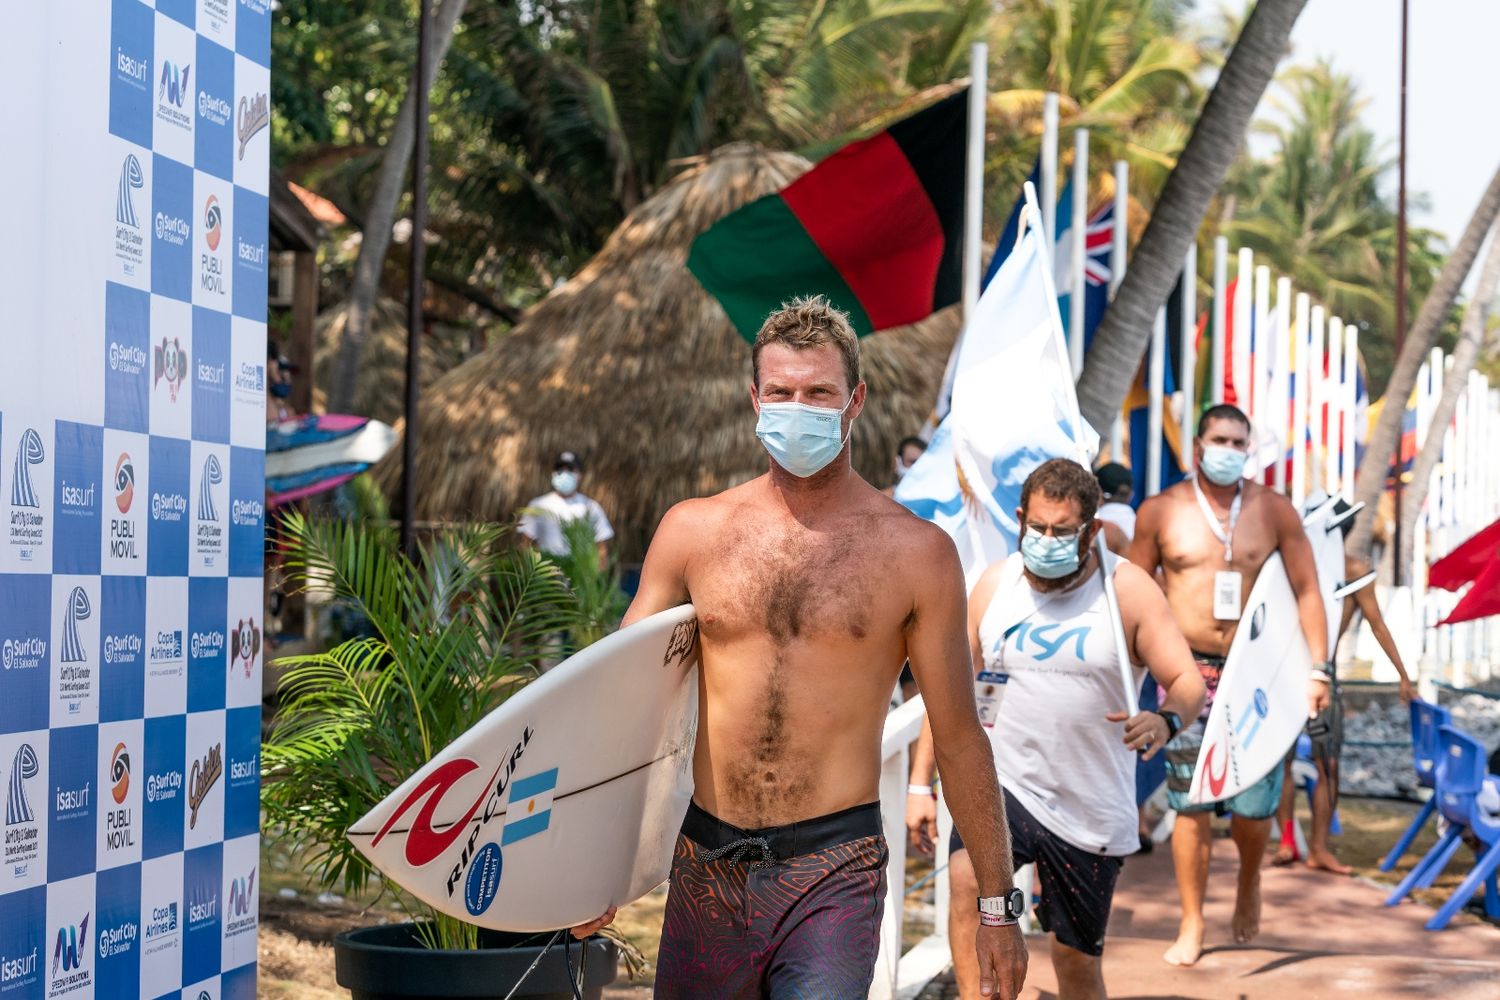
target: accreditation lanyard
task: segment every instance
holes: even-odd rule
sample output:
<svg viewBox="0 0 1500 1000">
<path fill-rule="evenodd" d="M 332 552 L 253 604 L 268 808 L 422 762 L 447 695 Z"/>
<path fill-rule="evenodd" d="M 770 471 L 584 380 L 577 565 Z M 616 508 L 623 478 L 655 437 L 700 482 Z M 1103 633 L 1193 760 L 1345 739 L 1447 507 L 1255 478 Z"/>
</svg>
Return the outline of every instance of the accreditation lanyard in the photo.
<svg viewBox="0 0 1500 1000">
<path fill-rule="evenodd" d="M 1193 476 L 1193 486 L 1197 502 L 1204 517 L 1216 538 L 1224 544 L 1224 557 L 1226 564 L 1232 563 L 1232 540 L 1241 507 L 1243 488 L 1242 484 L 1237 484 L 1236 491 L 1228 513 L 1227 534 L 1224 526 L 1211 509 L 1203 492 L 1196 476 Z"/>
</svg>

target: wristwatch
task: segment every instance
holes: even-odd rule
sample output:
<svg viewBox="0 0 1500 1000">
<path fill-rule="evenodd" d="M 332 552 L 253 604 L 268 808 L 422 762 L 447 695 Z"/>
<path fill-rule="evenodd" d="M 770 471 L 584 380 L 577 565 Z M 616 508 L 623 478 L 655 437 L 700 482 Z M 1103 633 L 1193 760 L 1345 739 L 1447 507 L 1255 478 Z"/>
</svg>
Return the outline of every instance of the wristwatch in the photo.
<svg viewBox="0 0 1500 1000">
<path fill-rule="evenodd" d="M 1179 733 L 1182 728 L 1182 722 L 1180 717 L 1177 713 L 1167 710 L 1159 710 L 1156 714 L 1162 717 L 1167 724 L 1169 732 L 1168 739 L 1169 743 Z"/>
<path fill-rule="evenodd" d="M 981 916 L 981 923 L 987 926 L 1007 926 L 1017 923 L 1025 911 L 1025 895 L 1018 886 L 1002 896 L 984 897 L 977 897 L 978 909 Z"/>
</svg>

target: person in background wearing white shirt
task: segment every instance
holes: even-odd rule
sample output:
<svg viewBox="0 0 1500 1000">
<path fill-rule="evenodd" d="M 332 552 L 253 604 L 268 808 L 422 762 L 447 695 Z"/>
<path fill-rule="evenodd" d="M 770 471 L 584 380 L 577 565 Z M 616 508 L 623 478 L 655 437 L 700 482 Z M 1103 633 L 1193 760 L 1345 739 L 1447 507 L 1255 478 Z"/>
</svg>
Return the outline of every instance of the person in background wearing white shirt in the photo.
<svg viewBox="0 0 1500 1000">
<path fill-rule="evenodd" d="M 1164 596 L 1150 576 L 1124 558 L 1109 555 L 1106 570 L 1114 576 L 1134 685 L 1148 673 L 1167 690 L 1162 711 L 1126 716 L 1121 671 L 1094 540 L 1100 491 L 1088 468 L 1061 457 L 1039 465 L 1024 482 L 1017 518 L 1022 526 L 1019 551 L 986 569 L 969 598 L 968 627 L 981 720 L 988 728 L 1005 803 L 1015 866 L 1035 862 L 1041 891 L 1036 917 L 1053 936 L 1051 955 L 1061 1000 L 1104 1000 L 1101 956 L 1115 883 L 1124 857 L 1138 850 L 1135 792 L 1136 750 L 1148 758 L 1159 754 L 1187 718 L 1196 718 L 1205 697 L 1204 685 Z M 914 754 L 906 822 L 915 847 L 930 854 L 936 832 L 936 802 L 931 788 L 934 760 L 930 731 L 925 727 Z M 969 854 L 955 831 L 948 872 L 954 901 L 978 894 Z M 979 997 L 975 957 L 956 946 L 952 957 L 963 1000 Z M 949 938 L 957 943 L 973 937 L 979 914 L 955 904 L 949 914 Z"/>
<path fill-rule="evenodd" d="M 601 567 L 605 563 L 609 541 L 614 538 L 614 531 L 601 506 L 594 500 L 580 493 L 581 462 L 574 451 L 562 451 L 554 461 L 551 481 L 552 491 L 532 499 L 523 510 L 517 532 L 528 542 L 554 558 L 568 555 L 568 545 L 563 526 L 572 521 L 585 520 L 591 524 Z"/>
<path fill-rule="evenodd" d="M 1105 544 L 1111 551 L 1123 555 L 1134 535 L 1136 514 L 1130 503 L 1133 493 L 1133 478 L 1130 469 L 1116 462 L 1109 462 L 1094 471 L 1104 498 L 1096 516 L 1106 524 Z"/>
</svg>

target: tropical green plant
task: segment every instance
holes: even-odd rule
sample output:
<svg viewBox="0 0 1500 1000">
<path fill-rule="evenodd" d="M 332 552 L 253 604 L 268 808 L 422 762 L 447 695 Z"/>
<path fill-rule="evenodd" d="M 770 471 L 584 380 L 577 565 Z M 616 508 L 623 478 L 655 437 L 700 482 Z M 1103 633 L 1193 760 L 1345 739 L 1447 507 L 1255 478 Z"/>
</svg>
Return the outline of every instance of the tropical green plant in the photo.
<svg viewBox="0 0 1500 1000">
<path fill-rule="evenodd" d="M 617 629 L 629 603 L 629 598 L 620 585 L 621 576 L 617 554 L 610 551 L 601 559 L 592 523 L 585 518 L 562 523 L 562 532 L 569 551 L 556 560 L 566 576 L 575 601 L 579 621 L 570 632 L 571 648 L 582 649 Z"/>
<path fill-rule="evenodd" d="M 556 635 L 579 627 L 578 609 L 561 570 L 533 551 L 505 544 L 505 528 L 490 526 L 449 531 L 425 539 L 415 559 L 401 552 L 394 530 L 364 521 L 315 521 L 293 512 L 283 523 L 287 570 L 300 585 L 354 608 L 371 623 L 373 634 L 343 641 L 326 652 L 283 658 L 279 709 L 263 749 L 264 781 L 262 793 L 266 835 L 304 860 L 319 886 L 353 894 L 377 882 L 414 918 L 429 947 L 475 947 L 476 928 L 430 910 L 373 869 L 344 834 L 348 828 L 448 744 L 535 676 Z"/>
</svg>

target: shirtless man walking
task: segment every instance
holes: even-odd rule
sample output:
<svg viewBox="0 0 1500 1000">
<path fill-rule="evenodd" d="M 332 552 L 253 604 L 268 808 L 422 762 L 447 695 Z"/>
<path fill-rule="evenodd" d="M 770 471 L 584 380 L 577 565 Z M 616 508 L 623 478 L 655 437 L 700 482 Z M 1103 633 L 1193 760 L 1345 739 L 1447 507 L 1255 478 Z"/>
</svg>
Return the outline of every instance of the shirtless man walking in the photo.
<svg viewBox="0 0 1500 1000">
<path fill-rule="evenodd" d="M 855 336 L 845 316 L 820 298 L 795 300 L 767 319 L 754 344 L 751 403 L 758 416 L 756 433 L 772 458 L 769 473 L 716 496 L 682 502 L 667 512 L 651 544 L 626 624 L 691 600 L 701 628 L 699 724 L 694 763 L 695 792 L 676 847 L 658 961 L 657 998 L 864 998 L 874 975 L 887 858 L 878 801 L 881 734 L 892 690 L 907 659 L 923 692 L 957 824 L 972 844 L 983 918 L 975 939 L 983 995 L 1012 999 L 1022 987 L 1026 962 L 1003 810 L 989 744 L 977 717 L 967 639 L 964 579 L 956 551 L 942 529 L 914 517 L 853 472 L 846 443 L 866 400 Z M 614 909 L 573 933 L 582 937 L 612 920 Z"/>
<path fill-rule="evenodd" d="M 1203 412 L 1194 443 L 1196 475 L 1141 504 L 1129 558 L 1152 575 L 1159 570 L 1169 605 L 1194 654 L 1209 697 L 1198 720 L 1183 730 L 1167 747 L 1169 803 L 1179 813 L 1172 837 L 1173 859 L 1183 911 L 1178 939 L 1163 956 L 1170 965 L 1193 965 L 1201 954 L 1204 935 L 1203 905 L 1211 848 L 1210 815 L 1232 811 L 1231 834 L 1241 861 L 1232 929 L 1236 943 L 1247 943 L 1258 933 L 1260 916 L 1260 869 L 1281 791 L 1282 769 L 1277 766 L 1259 782 L 1226 801 L 1201 806 L 1190 803 L 1187 795 L 1213 696 L 1245 602 L 1267 557 L 1279 550 L 1297 602 L 1301 627 L 1317 665 L 1308 684 L 1309 717 L 1315 716 L 1328 703 L 1327 627 L 1312 550 L 1294 505 L 1276 492 L 1242 478 L 1252 433 L 1248 418 L 1236 406 L 1216 405 Z"/>
</svg>

